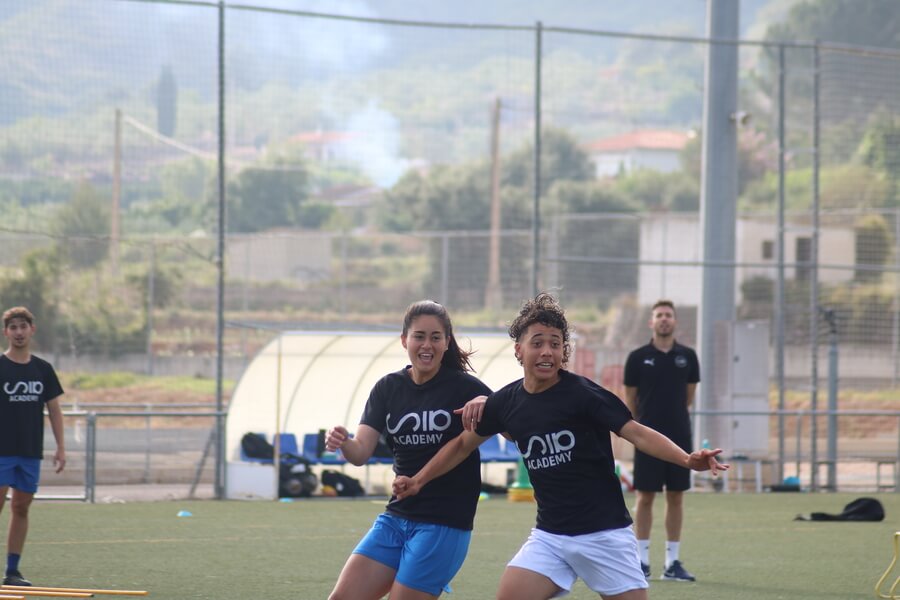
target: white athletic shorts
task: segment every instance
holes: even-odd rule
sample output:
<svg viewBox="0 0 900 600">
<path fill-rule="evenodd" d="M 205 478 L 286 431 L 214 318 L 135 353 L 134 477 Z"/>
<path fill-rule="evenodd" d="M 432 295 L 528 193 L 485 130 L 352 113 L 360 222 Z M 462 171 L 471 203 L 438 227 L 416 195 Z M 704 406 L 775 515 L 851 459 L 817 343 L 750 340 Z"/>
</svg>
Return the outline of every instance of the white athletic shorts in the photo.
<svg viewBox="0 0 900 600">
<path fill-rule="evenodd" d="M 632 528 L 628 527 L 575 536 L 558 535 L 535 529 L 508 565 L 533 571 L 545 576 L 563 590 L 554 597 L 560 597 L 569 593 L 576 579 L 580 577 L 591 590 L 604 595 L 614 595 L 635 589 L 645 589 L 649 587 L 641 568 L 637 543 Z"/>
</svg>

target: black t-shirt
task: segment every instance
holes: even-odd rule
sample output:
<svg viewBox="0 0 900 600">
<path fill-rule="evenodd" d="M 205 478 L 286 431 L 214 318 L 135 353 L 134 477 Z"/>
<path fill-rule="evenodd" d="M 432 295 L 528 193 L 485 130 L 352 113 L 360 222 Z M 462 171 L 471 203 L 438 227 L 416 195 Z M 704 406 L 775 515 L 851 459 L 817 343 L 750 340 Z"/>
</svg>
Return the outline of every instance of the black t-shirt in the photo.
<svg viewBox="0 0 900 600">
<path fill-rule="evenodd" d="M 386 435 L 386 441 L 394 456 L 394 472 L 399 475 L 413 476 L 447 443 L 464 431 L 461 418 L 452 412 L 477 396 L 490 394 L 491 390 L 477 378 L 465 372 L 442 367 L 432 379 L 418 386 L 404 369 L 381 378 L 372 389 L 360 422 Z M 472 530 L 480 488 L 480 454 L 474 452 L 455 468 L 425 485 L 417 495 L 401 500 L 392 497 L 387 507 L 388 512 L 410 520 L 444 525 L 465 530 Z"/>
<path fill-rule="evenodd" d="M 687 403 L 687 386 L 700 381 L 699 363 L 695 352 L 690 348 L 676 342 L 668 352 L 662 352 L 650 343 L 631 352 L 626 361 L 624 373 L 624 385 L 637 388 L 636 420 L 645 425 L 661 432 L 683 446 L 684 440 L 689 440 L 691 427 Z"/>
<path fill-rule="evenodd" d="M 489 397 L 476 433 L 485 436 L 507 431 L 515 441 L 529 473 L 537 504 L 537 528 L 554 534 L 579 535 L 628 526 L 632 521 L 625 505 L 620 482 L 616 475 L 609 432 L 618 432 L 631 418 L 629 410 L 619 398 L 587 378 L 560 370 L 560 381 L 549 389 L 537 394 L 527 393 L 521 380 L 511 383 Z"/>
<path fill-rule="evenodd" d="M 42 458 L 44 425 L 43 420 L 43 412 L 45 403 L 61 395 L 63 390 L 56 374 L 50 363 L 33 355 L 28 363 L 20 364 L 10 360 L 5 354 L 0 356 L 0 455 Z"/>
</svg>

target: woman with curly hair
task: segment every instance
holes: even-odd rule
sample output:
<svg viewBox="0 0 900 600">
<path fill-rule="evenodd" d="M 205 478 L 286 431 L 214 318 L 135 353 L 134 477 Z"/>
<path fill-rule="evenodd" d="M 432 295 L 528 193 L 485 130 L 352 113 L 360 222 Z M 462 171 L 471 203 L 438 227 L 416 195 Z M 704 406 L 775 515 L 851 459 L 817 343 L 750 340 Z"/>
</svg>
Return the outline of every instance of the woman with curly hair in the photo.
<svg viewBox="0 0 900 600">
<path fill-rule="evenodd" d="M 525 376 L 489 396 L 483 406 L 472 401 L 461 412 L 466 431 L 447 445 L 413 477 L 397 476 L 392 490 L 401 499 L 414 496 L 430 481 L 453 468 L 493 434 L 506 432 L 516 443 L 529 473 L 537 504 L 537 522 L 527 540 L 505 568 L 496 597 L 502 600 L 544 600 L 568 593 L 578 576 L 605 600 L 646 600 L 648 586 L 640 564 L 637 544 L 614 465 L 610 433 L 615 433 L 649 455 L 699 471 L 727 469 L 714 458 L 721 450 L 702 450 L 689 454 L 661 434 L 634 421 L 626 405 L 616 396 L 587 378 L 564 370 L 570 354 L 570 333 L 564 310 L 550 294 L 542 293 L 524 304 L 508 331 L 515 344 L 515 353 Z"/>
</svg>

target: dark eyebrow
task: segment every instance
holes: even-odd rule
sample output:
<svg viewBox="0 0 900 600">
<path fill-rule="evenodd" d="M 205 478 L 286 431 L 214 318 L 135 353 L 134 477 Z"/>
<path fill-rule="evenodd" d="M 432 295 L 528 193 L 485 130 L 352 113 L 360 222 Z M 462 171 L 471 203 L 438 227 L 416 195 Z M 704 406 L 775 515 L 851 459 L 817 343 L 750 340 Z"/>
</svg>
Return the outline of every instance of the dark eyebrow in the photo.
<svg viewBox="0 0 900 600">
<path fill-rule="evenodd" d="M 546 335 L 542 332 L 539 332 L 532 335 L 529 339 L 529 341 L 535 340 L 536 338 L 540 338 Z M 562 336 L 560 334 L 552 333 L 551 334 L 547 334 L 549 338 L 561 340 Z"/>
</svg>

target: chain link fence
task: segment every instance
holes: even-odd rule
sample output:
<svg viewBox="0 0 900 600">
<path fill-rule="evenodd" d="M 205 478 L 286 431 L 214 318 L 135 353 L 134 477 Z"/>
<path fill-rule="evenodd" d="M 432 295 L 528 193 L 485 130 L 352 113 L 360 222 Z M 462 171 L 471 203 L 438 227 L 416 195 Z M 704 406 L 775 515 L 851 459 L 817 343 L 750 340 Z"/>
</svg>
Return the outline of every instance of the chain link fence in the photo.
<svg viewBox="0 0 900 600">
<path fill-rule="evenodd" d="M 0 267 L 0 302 L 28 304 L 38 314 L 40 351 L 64 370 L 117 370 L 216 376 L 217 323 L 258 323 L 261 328 L 224 327 L 224 376 L 235 380 L 274 327 L 394 327 L 400 309 L 415 299 L 429 296 L 446 304 L 464 327 L 501 327 L 535 288 L 554 289 L 570 311 L 592 376 L 616 390 L 616 370 L 630 348 L 645 341 L 647 308 L 661 296 L 679 305 L 680 340 L 694 345 L 703 268 L 734 269 L 738 319 L 766 322 L 770 409 L 823 410 L 830 375 L 840 382 L 838 407 L 889 408 L 900 374 L 900 228 L 898 190 L 900 55 L 889 51 L 797 42 L 739 44 L 739 209 L 735 265 L 702 256 L 699 197 L 705 58 L 709 40 L 679 36 L 629 34 L 527 24 L 431 23 L 198 2 L 85 2 L 46 4 L 12 0 L 0 47 L 0 203 L 6 211 Z M 217 159 L 222 154 L 225 170 L 224 290 L 219 288 Z M 784 453 L 793 425 L 775 417 L 767 453 Z M 866 442 L 891 457 L 898 434 L 895 425 Z M 830 374 L 828 351 L 840 348 L 839 373 Z M 824 438 L 829 422 L 821 415 L 811 435 Z M 218 293 L 224 294 L 224 315 L 217 315 Z"/>
</svg>

